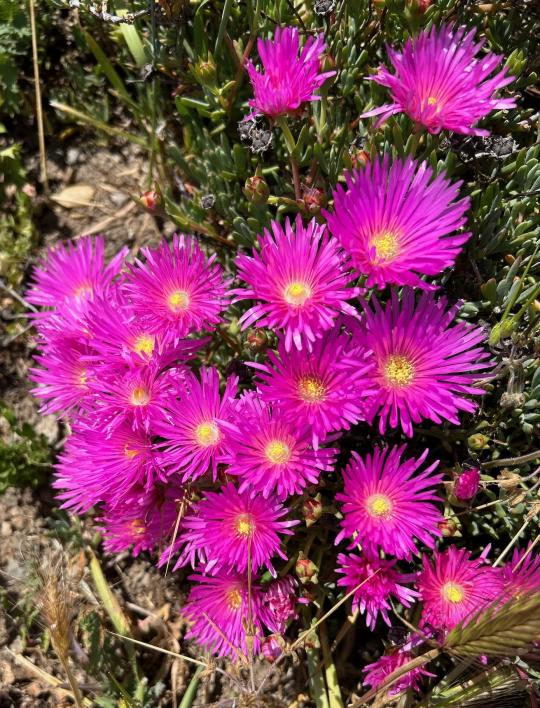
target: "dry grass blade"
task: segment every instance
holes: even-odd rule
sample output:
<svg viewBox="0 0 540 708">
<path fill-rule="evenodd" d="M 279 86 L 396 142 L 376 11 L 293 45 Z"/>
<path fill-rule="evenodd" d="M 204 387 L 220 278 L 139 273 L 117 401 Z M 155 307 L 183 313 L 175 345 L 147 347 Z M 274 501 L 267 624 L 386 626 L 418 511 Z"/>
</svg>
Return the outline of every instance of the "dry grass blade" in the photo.
<svg viewBox="0 0 540 708">
<path fill-rule="evenodd" d="M 514 656 L 518 655 L 527 649 L 540 638 L 540 593 L 534 593 L 511 599 L 504 604 L 497 602 L 473 616 L 468 622 L 459 624 L 448 636 L 444 648 L 458 654 L 468 656 L 476 656 L 484 654 L 490 656 Z"/>
</svg>

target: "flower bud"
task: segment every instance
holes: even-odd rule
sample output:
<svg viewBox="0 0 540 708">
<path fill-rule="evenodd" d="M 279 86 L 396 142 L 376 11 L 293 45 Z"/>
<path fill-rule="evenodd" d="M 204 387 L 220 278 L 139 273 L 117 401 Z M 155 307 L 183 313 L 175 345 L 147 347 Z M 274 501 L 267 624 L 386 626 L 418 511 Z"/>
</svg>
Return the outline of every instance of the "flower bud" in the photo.
<svg viewBox="0 0 540 708">
<path fill-rule="evenodd" d="M 414 12 L 418 14 L 424 14 L 432 3 L 432 0 L 408 0 L 407 4 L 410 9 Z"/>
<path fill-rule="evenodd" d="M 305 500 L 302 506 L 302 513 L 308 528 L 316 522 L 323 514 L 323 506 L 321 500 L 321 495 L 317 493 L 316 497 Z"/>
<path fill-rule="evenodd" d="M 295 568 L 296 574 L 302 584 L 311 583 L 318 583 L 318 567 L 309 559 L 305 557 L 302 552 L 300 552 Z"/>
<path fill-rule="evenodd" d="M 489 441 L 488 437 L 480 433 L 476 433 L 468 437 L 467 442 L 469 449 L 476 451 L 480 451 L 484 449 L 488 446 Z"/>
<path fill-rule="evenodd" d="M 270 663 L 274 663 L 283 653 L 283 639 L 280 643 L 280 638 L 276 635 L 271 635 L 264 639 L 261 645 L 261 651 L 265 659 Z"/>
<path fill-rule="evenodd" d="M 350 157 L 353 168 L 361 168 L 366 166 L 370 161 L 369 154 L 363 149 L 359 149 L 355 148 L 350 151 Z"/>
<path fill-rule="evenodd" d="M 208 54 L 207 61 L 199 60 L 193 69 L 193 73 L 200 83 L 206 86 L 214 86 L 217 78 L 217 68 L 214 60 L 211 54 Z"/>
<path fill-rule="evenodd" d="M 244 194 L 249 201 L 255 204 L 264 204 L 268 199 L 270 192 L 269 188 L 263 176 L 255 175 L 247 179 L 243 190 Z"/>
<path fill-rule="evenodd" d="M 250 349 L 254 352 L 260 352 L 265 351 L 269 344 L 268 339 L 267 333 L 262 329 L 256 329 L 249 332 L 246 339 Z"/>
<path fill-rule="evenodd" d="M 469 501 L 473 499 L 477 493 L 480 485 L 480 474 L 478 469 L 474 468 L 465 470 L 458 476 L 454 483 L 454 488 L 453 492 L 455 497 L 460 501 Z"/>
<path fill-rule="evenodd" d="M 445 518 L 445 519 L 437 524 L 438 527 L 443 537 L 450 537 L 454 536 L 457 530 L 457 525 L 454 520 L 449 518 Z"/>
<path fill-rule="evenodd" d="M 140 195 L 139 200 L 140 204 L 149 211 L 153 212 L 161 205 L 162 201 L 161 193 L 156 189 L 152 189 L 147 191 L 146 191 Z"/>
<path fill-rule="evenodd" d="M 315 215 L 320 212 L 321 208 L 325 206 L 327 202 L 326 194 L 321 190 L 316 188 L 304 187 L 303 192 L 303 200 L 305 209 L 310 214 Z"/>
</svg>

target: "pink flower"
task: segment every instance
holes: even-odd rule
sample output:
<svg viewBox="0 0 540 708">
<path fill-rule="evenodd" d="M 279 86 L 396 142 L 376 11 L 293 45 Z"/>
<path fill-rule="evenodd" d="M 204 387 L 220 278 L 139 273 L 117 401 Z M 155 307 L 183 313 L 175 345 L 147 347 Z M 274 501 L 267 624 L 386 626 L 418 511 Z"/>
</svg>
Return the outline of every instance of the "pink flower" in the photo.
<svg viewBox="0 0 540 708">
<path fill-rule="evenodd" d="M 242 255 L 237 257 L 236 262 L 240 277 L 248 284 L 248 288 L 232 290 L 237 300 L 248 299 L 259 301 L 239 319 L 243 330 L 257 322 L 259 327 L 284 330 L 285 338 L 285 349 L 289 351 L 293 343 L 299 350 L 306 346 L 311 347 L 313 342 L 325 331 L 333 327 L 335 320 L 342 311 L 355 316 L 356 312 L 346 301 L 360 294 L 358 289 L 349 287 L 353 277 L 347 270 L 346 259 L 337 242 L 329 236 L 324 226 L 318 225 L 314 219 L 305 228 L 299 215 L 293 227 L 288 218 L 284 228 L 274 220 L 271 233 L 267 230 L 259 237 L 260 253 L 253 251 L 253 257 Z"/>
<path fill-rule="evenodd" d="M 363 670 L 367 674 L 363 683 L 376 690 L 392 672 L 400 667 L 405 665 L 414 658 L 413 653 L 400 649 L 389 654 L 381 656 L 376 662 L 366 665 Z M 386 695 L 390 697 L 395 696 L 411 688 L 415 691 L 420 691 L 420 683 L 423 677 L 432 677 L 436 675 L 427 671 L 423 666 L 412 669 L 399 678 L 387 691 Z"/>
<path fill-rule="evenodd" d="M 269 362 L 265 364 L 249 363 L 259 371 L 257 384 L 261 397 L 265 402 L 278 405 L 285 418 L 290 422 L 311 427 L 314 446 L 329 433 L 346 429 L 363 419 L 366 406 L 366 399 L 371 393 L 369 376 L 373 365 L 367 361 L 368 353 L 354 344 L 346 333 L 340 333 L 337 326 L 315 342 L 311 351 L 293 349 L 287 353 L 283 339 L 279 342 L 278 353 L 268 352 Z"/>
<path fill-rule="evenodd" d="M 525 550 L 514 549 L 513 555 L 511 559 L 502 569 L 502 576 L 506 591 L 516 597 L 525 593 L 540 592 L 540 555 L 535 554 L 530 552 L 530 546 Z"/>
<path fill-rule="evenodd" d="M 345 536 L 354 538 L 351 548 L 360 543 L 364 549 L 375 555 L 379 549 L 398 558 L 410 558 L 418 552 L 415 538 L 433 549 L 435 537 L 440 536 L 438 524 L 444 518 L 433 502 L 440 502 L 433 489 L 442 481 L 442 475 L 432 475 L 438 464 L 438 460 L 419 473 L 415 474 L 423 464 L 428 454 L 427 448 L 418 459 L 412 458 L 401 460 L 407 446 L 403 445 L 399 447 L 377 449 L 363 458 L 353 451 L 351 461 L 344 472 L 344 492 L 336 494 L 336 500 L 343 502 L 342 530 L 336 539 L 336 544 Z"/>
<path fill-rule="evenodd" d="M 263 604 L 266 610 L 265 624 L 271 631 L 281 635 L 285 632 L 289 621 L 296 619 L 298 615 L 296 611 L 296 605 L 299 601 L 298 594 L 298 584 L 294 578 L 289 574 L 270 583 L 264 595 Z"/>
<path fill-rule="evenodd" d="M 485 339 L 485 331 L 462 322 L 452 324 L 459 310 L 459 304 L 448 309 L 445 297 L 437 300 L 429 293 L 422 293 L 417 303 L 413 289 L 405 288 L 400 302 L 395 289 L 383 310 L 375 296 L 365 308 L 364 332 L 359 337 L 365 348 L 371 350 L 375 367 L 373 382 L 377 392 L 369 399 L 370 409 L 367 413 L 368 421 L 379 415 L 379 430 L 382 435 L 388 426 L 395 428 L 400 425 L 407 436 L 413 436 L 413 423 L 419 424 L 424 418 L 439 424 L 446 420 L 458 425 L 458 411 L 474 412 L 478 405 L 464 395 L 481 395 L 485 391 L 474 386 L 480 377 L 480 372 L 490 368 L 489 355 L 480 345 Z"/>
<path fill-rule="evenodd" d="M 157 334 L 170 333 L 177 337 L 183 337 L 190 333 L 213 327 L 223 321 L 219 314 L 227 307 L 226 283 L 222 280 L 222 269 L 216 262 L 216 254 L 207 259 L 193 238 L 174 234 L 171 246 L 165 241 L 156 249 L 143 248 L 142 252 L 146 259 L 144 263 L 139 259 L 129 267 L 129 274 L 123 286 L 123 291 L 127 295 L 135 315 L 143 319 L 150 332 Z"/>
<path fill-rule="evenodd" d="M 422 570 L 418 576 L 417 584 L 423 604 L 422 622 L 437 629 L 450 630 L 459 623 L 472 617 L 478 611 L 491 603 L 503 594 L 503 579 L 500 571 L 484 565 L 484 558 L 471 560 L 469 551 L 451 546 L 445 552 L 433 554 L 433 564 L 425 556 Z"/>
<path fill-rule="evenodd" d="M 86 236 L 75 242 L 58 243 L 48 250 L 46 259 L 33 271 L 33 281 L 26 295 L 27 300 L 34 305 L 56 309 L 85 300 L 92 300 L 95 296 L 105 294 L 122 269 L 128 250 L 125 246 L 106 266 L 104 257 L 105 243 L 103 237 L 99 236 L 94 238 Z"/>
<path fill-rule="evenodd" d="M 251 496 L 248 491 L 241 493 L 230 483 L 217 492 L 206 492 L 205 497 L 194 505 L 182 521 L 182 533 L 174 548 L 186 545 L 174 569 L 186 564 L 204 564 L 206 573 L 215 574 L 223 569 L 246 572 L 250 561 L 254 573 L 264 566 L 275 576 L 275 572 L 271 560 L 273 556 L 286 557 L 281 548 L 281 535 L 292 535 L 290 528 L 300 522 L 284 520 L 288 510 L 283 505 L 272 500 Z M 171 553 L 166 549 L 159 564 L 164 564 Z"/>
<path fill-rule="evenodd" d="M 392 75 L 385 66 L 381 66 L 372 80 L 389 88 L 393 102 L 363 114 L 362 117 L 381 115 L 380 123 L 393 114 L 403 112 L 435 134 L 444 129 L 463 134 L 485 136 L 490 132 L 473 126 L 495 109 L 508 109 L 516 106 L 515 98 L 500 99 L 495 97 L 495 92 L 512 82 L 514 77 L 508 77 L 506 67 L 489 78 L 504 57 L 490 53 L 476 58 L 486 40 L 474 43 L 475 28 L 466 33 L 465 27 L 454 30 L 449 26 L 444 25 L 439 28 L 435 27 L 406 42 L 402 54 L 388 47 L 388 55 L 396 73 Z"/>
<path fill-rule="evenodd" d="M 245 64 L 253 88 L 254 98 L 249 100 L 249 105 L 254 109 L 248 118 L 258 114 L 265 114 L 273 118 L 296 111 L 304 102 L 321 100 L 315 93 L 328 78 L 334 75 L 335 71 L 321 73 L 321 56 L 326 49 L 323 34 L 308 38 L 299 56 L 299 40 L 298 31 L 295 27 L 276 28 L 274 40 L 266 40 L 258 39 L 257 47 L 265 73 L 258 72 L 250 60 Z"/>
<path fill-rule="evenodd" d="M 332 471 L 337 450 L 331 448 L 314 450 L 311 445 L 311 431 L 308 427 L 298 428 L 284 419 L 277 410 L 270 408 L 252 394 L 241 398 L 234 422 L 229 426 L 228 439 L 228 449 L 223 461 L 230 464 L 229 473 L 239 477 L 240 491 L 249 490 L 252 495 L 261 494 L 266 498 L 275 493 L 278 500 L 284 500 L 288 495 L 300 493 L 310 483 L 316 483 L 321 471 Z"/>
<path fill-rule="evenodd" d="M 453 492 L 456 498 L 461 501 L 468 501 L 474 498 L 478 491 L 480 482 L 480 473 L 478 469 L 466 469 L 458 476 L 454 483 L 454 487 Z"/>
<path fill-rule="evenodd" d="M 251 598 L 248 589 L 248 578 L 240 573 L 222 571 L 215 576 L 195 574 L 188 577 L 193 583 L 187 602 L 183 608 L 183 615 L 193 624 L 186 635 L 186 639 L 193 639 L 207 650 L 220 656 L 227 656 L 233 660 L 245 659 L 248 655 L 247 633 L 252 629 L 253 654 L 259 653 L 262 634 L 262 590 L 254 578 L 251 587 Z"/>
<path fill-rule="evenodd" d="M 470 233 L 454 233 L 467 222 L 464 215 L 469 205 L 469 197 L 456 201 L 461 182 L 451 183 L 445 178 L 444 172 L 435 177 L 431 168 L 425 163 L 419 163 L 410 158 L 391 162 L 386 155 L 382 161 L 377 159 L 365 168 L 346 175 L 347 191 L 339 184 L 334 192 L 334 213 L 324 212 L 330 230 L 351 257 L 354 267 L 367 276 L 366 286 L 383 288 L 389 283 L 431 289 L 435 287 L 421 279 L 421 275 L 436 275 L 453 264 L 462 244 L 468 240 Z"/>
<path fill-rule="evenodd" d="M 234 398 L 236 394 L 238 378 L 228 377 L 222 397 L 219 390 L 219 375 L 216 368 L 201 368 L 200 381 L 191 373 L 186 373 L 184 382 L 179 397 L 169 397 L 162 412 L 154 423 L 153 427 L 156 433 L 164 439 L 160 446 L 162 450 L 162 463 L 165 468 L 180 473 L 184 482 L 195 480 L 211 469 L 214 480 L 216 480 L 218 462 L 226 451 L 224 421 L 230 421 L 234 413 Z"/>
<path fill-rule="evenodd" d="M 338 586 L 343 587 L 346 593 L 354 591 L 352 598 L 352 612 L 359 610 L 361 614 L 365 614 L 367 626 L 374 631 L 379 612 L 386 624 L 391 625 L 387 612 L 391 609 L 390 598 L 393 597 L 406 607 L 410 606 L 418 595 L 415 591 L 405 587 L 403 583 L 410 583 L 416 578 L 414 574 L 400 575 L 395 568 L 396 560 L 385 560 L 365 555 L 360 556 L 355 554 L 339 554 L 336 572 L 344 575 L 338 581 Z"/>
</svg>

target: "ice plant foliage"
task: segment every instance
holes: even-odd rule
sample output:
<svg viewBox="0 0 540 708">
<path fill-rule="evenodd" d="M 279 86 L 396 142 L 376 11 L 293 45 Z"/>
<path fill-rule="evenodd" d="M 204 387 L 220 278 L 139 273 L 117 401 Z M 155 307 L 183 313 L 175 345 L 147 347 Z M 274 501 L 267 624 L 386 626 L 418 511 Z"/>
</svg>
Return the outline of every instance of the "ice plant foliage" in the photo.
<svg viewBox="0 0 540 708">
<path fill-rule="evenodd" d="M 108 552 L 152 553 L 160 566 L 191 567 L 189 595 L 182 612 L 189 625 L 188 635 L 205 650 L 244 665 L 260 652 L 273 662 L 300 627 L 298 603 L 306 604 L 307 623 L 350 594 L 347 607 L 372 631 L 380 619 L 390 626 L 396 612 L 406 623 L 420 621 L 421 637 L 439 638 L 488 604 L 540 589 L 540 558 L 531 551 L 517 551 L 501 569 L 488 566 L 484 552 L 473 560 L 461 539 L 442 538 L 444 490 L 448 507 L 481 494 L 480 468 L 444 475 L 424 441 L 442 437 L 445 446 L 455 440 L 433 426 L 460 423 L 460 413 L 473 414 L 491 366 L 483 329 L 457 320 L 460 307 L 435 294 L 440 273 L 452 266 L 471 235 L 464 231 L 470 198 L 460 196 L 462 184 L 412 158 L 376 157 L 374 138 L 365 168 L 344 175 L 344 186 L 323 182 L 339 163 L 343 143 L 324 166 L 308 142 L 313 131 L 323 140 L 326 98 L 290 155 L 296 200 L 270 197 L 268 184 L 260 194 L 261 234 L 251 253 L 218 254 L 224 265 L 236 264 L 236 272 L 226 278 L 216 253 L 207 253 L 194 236 L 175 234 L 128 263 L 126 248 L 107 263 L 103 237 L 88 237 L 50 249 L 34 272 L 27 299 L 42 310 L 32 315 L 40 351 L 30 375 L 44 413 L 60 414 L 71 432 L 57 460 L 54 487 L 64 508 L 79 515 L 93 508 Z M 434 134 L 444 129 L 467 134 L 486 135 L 476 124 L 494 109 L 513 107 L 514 99 L 495 96 L 511 79 L 497 69 L 502 58 L 482 51 L 471 30 L 434 27 L 407 41 L 401 53 L 388 48 L 395 74 L 382 67 L 373 79 L 391 90 L 393 103 L 365 114 L 385 117 L 403 111 Z M 253 89 L 252 116 L 263 114 L 273 122 L 320 98 L 317 92 L 333 72 L 322 72 L 323 36 L 308 36 L 301 48 L 298 28 L 277 28 L 273 40 L 258 40 L 263 72 L 246 62 Z M 409 641 L 365 667 L 365 684 L 377 688 L 392 671 L 415 657 L 419 642 Z M 404 675 L 387 691 L 390 696 L 418 687 L 429 672 L 418 666 Z M 423 442 L 420 448 L 394 442 L 419 426 Z M 458 432 L 452 458 L 453 468 L 463 469 L 461 436 Z M 313 160 L 309 183 L 298 185 L 297 171 Z M 333 191 L 333 206 L 321 214 L 322 199 Z M 216 219 L 215 228 L 226 230 L 230 222 Z M 283 207 L 302 216 L 283 218 Z M 269 331 L 241 334 L 252 326 Z M 226 233 L 219 240 L 236 247 Z"/>
<path fill-rule="evenodd" d="M 463 27 L 455 29 L 446 25 L 439 28 L 434 26 L 428 31 L 424 31 L 417 37 L 407 40 L 402 52 L 387 47 L 388 55 L 395 71 L 391 73 L 383 64 L 371 79 L 388 88 L 393 102 L 364 113 L 362 117 L 380 116 L 379 124 L 392 115 L 402 112 L 434 134 L 447 130 L 463 134 L 488 136 L 490 131 L 476 127 L 477 123 L 495 109 L 509 109 L 516 105 L 514 98 L 497 98 L 496 92 L 514 81 L 505 68 L 493 73 L 501 64 L 503 57 L 490 52 L 481 57 L 477 56 L 483 47 L 484 41 L 475 42 L 475 29 L 468 31 Z"/>
<path fill-rule="evenodd" d="M 414 290 L 406 287 L 400 300 L 395 289 L 384 308 L 374 297 L 365 306 L 364 331 L 360 337 L 367 349 L 371 350 L 375 368 L 374 381 L 376 392 L 371 398 L 368 419 L 379 418 L 379 429 L 382 435 L 389 425 L 392 429 L 400 426 L 407 436 L 412 437 L 413 425 L 427 419 L 439 424 L 446 420 L 457 425 L 459 411 L 475 412 L 476 404 L 468 396 L 481 394 L 482 390 L 474 385 L 489 366 L 489 353 L 482 348 L 485 338 L 484 331 L 461 322 L 453 322 L 459 310 L 459 304 L 449 308 L 445 298 L 436 299 L 431 293 L 423 293 L 416 302 Z"/>
<path fill-rule="evenodd" d="M 429 451 L 425 450 L 419 459 L 402 459 L 406 449 L 404 446 L 375 450 L 364 458 L 353 452 L 351 461 L 344 471 L 344 492 L 336 494 L 336 499 L 342 502 L 343 518 L 341 522 L 342 530 L 335 541 L 348 537 L 354 538 L 351 548 L 359 543 L 367 551 L 374 554 L 381 550 L 398 558 L 409 558 L 418 551 L 417 544 L 418 540 L 433 549 L 435 537 L 439 535 L 438 524 L 443 517 L 435 503 L 439 501 L 435 491 L 442 479 L 442 475 L 433 473 L 439 462 L 433 463 L 422 471 L 418 471 L 423 464 Z"/>
<path fill-rule="evenodd" d="M 334 211 L 326 214 L 330 230 L 350 256 L 353 266 L 366 277 L 366 286 L 383 288 L 388 283 L 431 289 L 435 288 L 421 279 L 423 275 L 433 276 L 452 265 L 462 246 L 470 237 L 469 233 L 454 233 L 465 224 L 465 213 L 469 204 L 469 198 L 457 200 L 460 183 L 449 183 L 444 173 L 434 176 L 431 168 L 412 159 L 390 161 L 387 155 L 382 161 L 377 159 L 364 168 L 346 175 L 346 190 L 339 184 L 334 193 Z"/>
<path fill-rule="evenodd" d="M 315 93 L 327 79 L 334 75 L 335 71 L 321 72 L 321 56 L 325 50 L 324 36 L 308 37 L 299 55 L 299 36 L 297 28 L 289 27 L 282 29 L 277 27 L 273 41 L 259 39 L 257 45 L 264 71 L 259 73 L 252 61 L 247 61 L 246 68 L 253 88 L 254 98 L 248 101 L 253 110 L 249 117 L 258 114 L 264 114 L 272 118 L 296 112 L 305 102 L 321 100 L 319 96 Z"/>
<path fill-rule="evenodd" d="M 272 222 L 272 230 L 259 237 L 259 251 L 254 250 L 252 257 L 241 255 L 236 259 L 239 276 L 249 287 L 233 290 L 237 300 L 249 299 L 257 301 L 239 320 L 244 329 L 255 323 L 260 327 L 266 327 L 284 332 L 285 349 L 289 352 L 293 344 L 297 349 L 310 348 L 315 340 L 332 327 L 340 313 L 357 314 L 347 301 L 358 295 L 358 288 L 349 287 L 353 277 L 347 267 L 347 258 L 337 242 L 330 237 L 324 225 L 318 225 L 314 219 L 305 228 L 299 215 L 293 225 L 287 218 L 284 228 L 277 222 Z"/>
</svg>

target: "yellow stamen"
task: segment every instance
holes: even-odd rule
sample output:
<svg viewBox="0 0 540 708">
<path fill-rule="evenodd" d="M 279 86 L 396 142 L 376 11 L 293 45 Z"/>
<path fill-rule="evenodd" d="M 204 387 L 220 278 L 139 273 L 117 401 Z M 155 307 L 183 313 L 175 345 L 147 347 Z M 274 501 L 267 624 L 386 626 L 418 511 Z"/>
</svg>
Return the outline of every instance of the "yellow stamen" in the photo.
<svg viewBox="0 0 540 708">
<path fill-rule="evenodd" d="M 408 385 L 413 381 L 415 373 L 415 366 L 411 360 L 401 355 L 391 355 L 386 362 L 384 366 L 384 375 L 388 383 L 397 387 L 403 387 Z"/>
<path fill-rule="evenodd" d="M 76 287 L 73 292 L 73 296 L 77 298 L 90 294 L 94 291 L 92 287 L 89 283 L 83 283 Z"/>
<path fill-rule="evenodd" d="M 311 296 L 312 292 L 310 287 L 305 283 L 296 281 L 289 284 L 284 291 L 284 300 L 290 305 L 297 307 L 302 306 Z"/>
<path fill-rule="evenodd" d="M 288 445 L 281 441 L 277 440 L 272 440 L 265 446 L 265 454 L 268 461 L 273 464 L 277 465 L 287 463 L 291 456 L 291 451 Z"/>
<path fill-rule="evenodd" d="M 395 233 L 388 231 L 384 231 L 373 238 L 370 242 L 371 247 L 375 248 L 376 254 L 374 262 L 382 262 L 387 263 L 395 259 L 400 251 L 400 246 L 398 238 Z"/>
<path fill-rule="evenodd" d="M 188 309 L 190 303 L 190 299 L 189 294 L 185 291 L 180 290 L 176 290 L 170 294 L 167 301 L 170 308 L 173 312 L 179 312 L 184 311 Z"/>
<path fill-rule="evenodd" d="M 150 400 L 150 395 L 148 391 L 143 386 L 139 386 L 134 388 L 131 394 L 131 401 L 132 405 L 137 406 L 144 406 L 148 404 Z"/>
<path fill-rule="evenodd" d="M 430 96 L 427 99 L 427 104 L 430 105 L 436 105 L 438 101 L 438 100 L 436 97 Z"/>
<path fill-rule="evenodd" d="M 326 388 L 320 379 L 308 376 L 300 379 L 298 383 L 298 391 L 301 398 L 308 403 L 318 403 L 324 401 L 326 394 Z"/>
<path fill-rule="evenodd" d="M 82 370 L 79 375 L 79 384 L 84 387 L 87 383 L 88 378 L 86 370 Z"/>
<path fill-rule="evenodd" d="M 242 603 L 242 596 L 240 592 L 237 588 L 231 588 L 227 593 L 227 598 L 230 609 L 237 610 L 241 607 Z"/>
<path fill-rule="evenodd" d="M 130 449 L 127 444 L 126 444 L 124 448 L 124 455 L 125 455 L 127 459 L 132 459 L 139 454 L 139 451 L 137 450 Z"/>
<path fill-rule="evenodd" d="M 237 534 L 240 536 L 247 537 L 252 535 L 255 531 L 256 525 L 253 518 L 251 514 L 240 514 L 235 520 L 234 526 Z"/>
<path fill-rule="evenodd" d="M 149 356 L 153 353 L 155 342 L 154 337 L 150 335 L 146 334 L 142 334 L 134 341 L 133 349 L 135 352 L 140 354 L 143 353 Z"/>
<path fill-rule="evenodd" d="M 138 536 L 144 533 L 145 531 L 145 525 L 143 520 L 139 519 L 135 519 L 130 523 L 131 530 L 134 535 Z"/>
<path fill-rule="evenodd" d="M 368 497 L 366 504 L 368 513 L 373 517 L 380 518 L 390 518 L 393 507 L 392 501 L 387 496 L 380 494 L 376 494 Z"/>
<path fill-rule="evenodd" d="M 195 428 L 195 436 L 199 445 L 203 447 L 209 447 L 215 445 L 220 439 L 220 431 L 218 426 L 212 421 L 208 421 L 200 424 Z"/>
<path fill-rule="evenodd" d="M 448 582 L 443 585 L 441 589 L 441 593 L 444 599 L 454 604 L 460 603 L 464 598 L 465 594 L 464 589 L 461 585 L 453 582 Z"/>
</svg>

